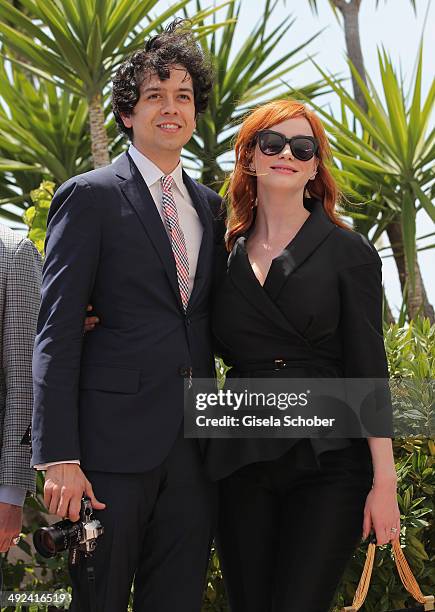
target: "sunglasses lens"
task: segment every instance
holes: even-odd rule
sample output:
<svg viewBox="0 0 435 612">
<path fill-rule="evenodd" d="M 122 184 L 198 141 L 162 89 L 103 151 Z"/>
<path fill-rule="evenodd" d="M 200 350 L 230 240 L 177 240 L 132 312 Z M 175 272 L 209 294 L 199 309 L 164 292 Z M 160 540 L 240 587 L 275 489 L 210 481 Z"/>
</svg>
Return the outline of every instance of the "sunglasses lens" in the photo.
<svg viewBox="0 0 435 612">
<path fill-rule="evenodd" d="M 274 155 L 280 152 L 284 147 L 285 141 L 280 134 L 268 133 L 264 133 L 259 135 L 259 146 L 261 151 L 266 155 Z"/>
<path fill-rule="evenodd" d="M 306 161 L 310 159 L 314 156 L 315 152 L 315 147 L 314 143 L 310 140 L 305 138 L 295 138 L 292 142 L 292 152 L 296 158 L 302 161 Z"/>
</svg>

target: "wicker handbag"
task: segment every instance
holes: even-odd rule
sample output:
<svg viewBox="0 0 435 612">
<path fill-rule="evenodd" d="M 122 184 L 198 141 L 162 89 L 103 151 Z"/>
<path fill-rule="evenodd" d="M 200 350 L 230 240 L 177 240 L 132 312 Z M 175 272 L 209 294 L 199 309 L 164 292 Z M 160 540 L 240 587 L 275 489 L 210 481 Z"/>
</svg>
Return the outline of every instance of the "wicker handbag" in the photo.
<svg viewBox="0 0 435 612">
<path fill-rule="evenodd" d="M 434 596 L 430 595 L 424 596 L 411 570 L 405 557 L 399 542 L 394 539 L 393 545 L 394 557 L 397 569 L 402 583 L 406 589 L 418 603 L 415 607 L 390 610 L 387 612 L 413 612 L 434 611 Z M 369 586 L 373 568 L 376 545 L 376 539 L 373 534 L 370 541 L 367 552 L 366 559 L 360 580 L 353 599 L 352 605 L 343 607 L 341 612 L 356 612 L 361 608 L 365 600 Z"/>
</svg>

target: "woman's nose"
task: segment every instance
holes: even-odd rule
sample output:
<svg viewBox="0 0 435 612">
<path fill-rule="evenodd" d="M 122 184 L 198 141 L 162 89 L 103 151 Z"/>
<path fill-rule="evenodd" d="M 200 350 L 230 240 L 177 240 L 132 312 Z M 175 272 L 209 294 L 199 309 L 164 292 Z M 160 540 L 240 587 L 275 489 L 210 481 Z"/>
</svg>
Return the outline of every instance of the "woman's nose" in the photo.
<svg viewBox="0 0 435 612">
<path fill-rule="evenodd" d="M 294 159 L 294 157 L 291 151 L 290 144 L 288 143 L 287 142 L 283 150 L 280 152 L 279 157 L 286 158 Z"/>
</svg>

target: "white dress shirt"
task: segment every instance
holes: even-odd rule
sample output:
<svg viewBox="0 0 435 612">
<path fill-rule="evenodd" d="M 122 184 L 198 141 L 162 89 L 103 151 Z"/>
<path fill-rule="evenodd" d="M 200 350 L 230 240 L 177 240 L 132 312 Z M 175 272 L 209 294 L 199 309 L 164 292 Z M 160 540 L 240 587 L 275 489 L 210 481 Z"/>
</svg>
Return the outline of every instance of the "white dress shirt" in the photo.
<svg viewBox="0 0 435 612">
<path fill-rule="evenodd" d="M 189 265 L 189 294 L 192 293 L 197 266 L 198 257 L 203 233 L 203 228 L 193 203 L 183 181 L 181 160 L 171 174 L 174 180 L 173 187 L 173 194 L 177 209 L 180 226 L 184 234 Z M 160 179 L 166 175 L 163 171 L 131 144 L 128 152 L 141 174 L 151 194 L 164 226 L 164 219 L 162 209 L 162 192 Z M 66 463 L 73 463 L 80 464 L 80 460 L 72 459 L 73 460 L 58 461 L 33 466 L 38 470 L 45 470 L 48 466 Z"/>
<path fill-rule="evenodd" d="M 173 189 L 173 193 L 178 214 L 179 222 L 185 238 L 187 254 L 189 262 L 189 293 L 191 294 L 193 287 L 196 272 L 198 256 L 202 238 L 203 228 L 189 194 L 184 184 L 182 174 L 182 166 L 180 161 L 174 171 L 170 173 L 174 180 Z M 163 223 L 164 219 L 162 209 L 162 192 L 160 179 L 164 177 L 165 173 L 131 144 L 128 152 L 135 164 L 138 168 L 152 196 Z"/>
</svg>

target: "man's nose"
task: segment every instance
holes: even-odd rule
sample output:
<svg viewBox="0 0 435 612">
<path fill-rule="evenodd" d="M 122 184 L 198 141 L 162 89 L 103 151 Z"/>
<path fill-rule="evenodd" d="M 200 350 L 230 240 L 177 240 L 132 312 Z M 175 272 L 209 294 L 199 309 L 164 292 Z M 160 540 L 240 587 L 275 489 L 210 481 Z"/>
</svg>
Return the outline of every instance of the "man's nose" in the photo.
<svg viewBox="0 0 435 612">
<path fill-rule="evenodd" d="M 178 109 L 175 102 L 175 98 L 171 96 L 168 96 L 164 98 L 163 103 L 161 109 L 161 113 L 164 114 L 178 114 Z"/>
</svg>

